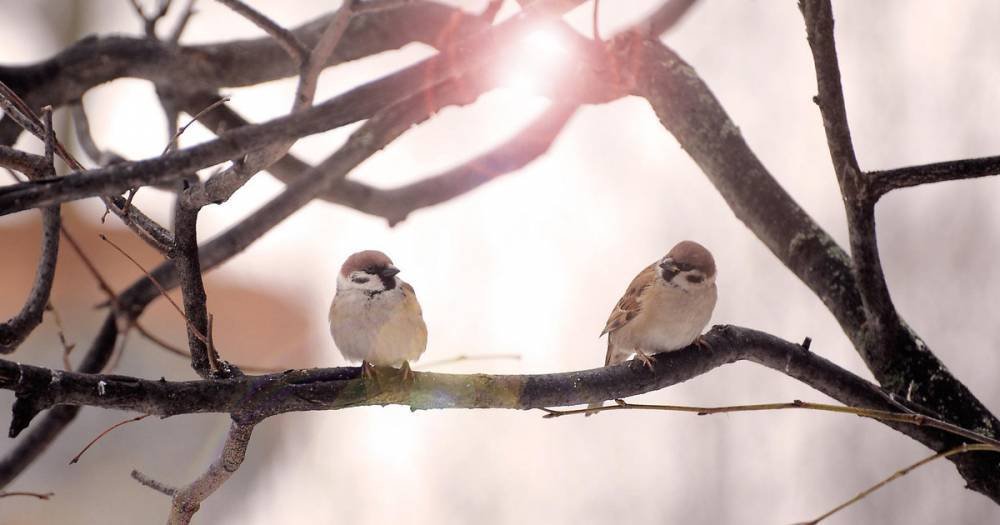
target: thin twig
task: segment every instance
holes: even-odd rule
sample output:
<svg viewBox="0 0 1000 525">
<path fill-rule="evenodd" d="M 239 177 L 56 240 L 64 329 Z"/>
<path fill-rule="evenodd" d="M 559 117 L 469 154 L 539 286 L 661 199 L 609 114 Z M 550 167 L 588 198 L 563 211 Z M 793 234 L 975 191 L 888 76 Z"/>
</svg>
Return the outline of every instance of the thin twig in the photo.
<svg viewBox="0 0 1000 525">
<path fill-rule="evenodd" d="M 156 335 L 136 321 L 132 325 L 137 332 L 155 345 L 170 353 L 177 355 L 186 359 L 191 359 L 190 353 Z M 287 367 L 260 367 L 251 365 L 237 364 L 238 368 L 246 372 L 261 373 L 275 373 L 287 369 Z"/>
<path fill-rule="evenodd" d="M 101 220 L 102 224 L 108 213 L 113 212 L 134 232 L 145 242 L 160 252 L 169 256 L 173 241 L 171 233 L 131 204 L 138 186 L 129 189 L 129 194 L 127 199 L 117 196 L 100 196 L 106 207 Z M 90 131 L 89 120 L 81 100 L 76 100 L 69 105 L 77 141 L 91 160 L 103 166 L 127 162 L 124 158 L 114 152 L 101 150 L 96 144 Z M 74 169 L 82 170 L 82 166 Z"/>
<path fill-rule="evenodd" d="M 852 498 L 836 507 L 824 514 L 812 520 L 798 524 L 801 525 L 815 525 L 834 514 L 855 503 L 863 499 L 872 493 L 893 481 L 926 464 L 938 459 L 947 458 L 959 454 L 978 451 L 987 451 L 1000 452 L 1000 448 L 994 445 L 984 444 L 964 444 L 946 451 L 929 456 L 897 471 L 888 477 L 861 492 Z"/>
<path fill-rule="evenodd" d="M 71 370 L 73 369 L 69 359 L 70 354 L 75 347 L 75 343 L 69 343 L 65 336 L 63 323 L 57 309 L 54 306 L 50 301 L 46 306 L 46 310 L 52 314 L 53 320 L 56 326 L 58 338 L 63 349 L 62 359 L 65 370 Z"/>
<path fill-rule="evenodd" d="M 70 460 L 69 464 L 71 465 L 77 463 L 85 452 L 95 444 L 99 440 L 112 431 L 126 424 L 139 421 L 151 415 L 152 414 L 144 414 L 139 416 L 127 419 L 117 423 L 106 429 L 100 433 L 94 438 L 78 453 Z"/>
<path fill-rule="evenodd" d="M 196 0 L 188 0 L 184 9 L 176 24 L 165 41 L 173 45 L 177 45 L 181 36 L 182 35 L 195 11 L 194 7 Z"/>
<path fill-rule="evenodd" d="M 594 41 L 599 43 L 603 41 L 602 40 L 599 29 L 599 20 L 600 0 L 593 0 L 592 21 L 592 37 Z"/>
<path fill-rule="evenodd" d="M 616 404 L 600 407 L 566 410 L 542 409 L 546 414 L 543 418 L 552 418 L 603 411 L 628 410 L 646 410 L 695 413 L 700 416 L 724 413 L 797 409 L 852 414 L 882 421 L 902 423 L 935 428 L 977 442 L 1000 447 L 1000 441 L 935 418 L 920 414 L 891 412 L 889 411 L 819 403 L 805 402 L 796 399 L 791 402 L 711 407 L 628 403 L 621 399 L 615 399 Z"/>
<path fill-rule="evenodd" d="M 259 11 L 239 0 L 216 0 L 248 20 L 271 36 L 300 67 L 309 55 L 309 48 L 291 31 L 287 30 Z M 344 0 L 348 2 L 352 0 Z"/>
<path fill-rule="evenodd" d="M 56 494 L 53 492 L 42 493 L 19 491 L 14 491 L 8 492 L 4 491 L 0 491 L 0 498 L 23 496 L 28 497 L 34 497 L 43 500 L 48 500 Z"/>
<path fill-rule="evenodd" d="M 159 6 L 156 11 L 151 14 L 147 15 L 137 0 L 129 0 L 134 10 L 144 23 L 144 32 L 147 37 L 156 39 L 156 25 L 168 12 L 172 2 L 171 0 L 159 0 Z"/>
<path fill-rule="evenodd" d="M 177 130 L 161 153 L 163 155 L 169 152 L 175 147 L 180 136 L 185 132 L 187 128 L 200 119 L 203 115 L 224 104 L 232 98 L 228 95 L 226 95 L 217 100 L 197 113 L 184 125 Z"/>
<path fill-rule="evenodd" d="M 177 489 L 161 483 L 136 470 L 131 470 L 131 477 L 141 484 L 147 487 L 172 497 L 176 494 Z"/>
<path fill-rule="evenodd" d="M 299 80 L 294 97 L 291 113 L 298 113 L 312 106 L 319 76 L 347 28 L 354 13 L 353 8 L 356 0 L 345 0 L 329 22 L 312 49 L 306 48 L 293 34 L 238 0 L 218 0 L 245 16 L 273 36 L 299 66 Z M 250 153 L 221 172 L 211 177 L 203 184 L 198 184 L 183 192 L 180 197 L 187 208 L 196 209 L 212 203 L 218 203 L 226 200 L 257 173 L 268 168 L 287 153 L 297 140 L 291 139 L 276 143 Z"/>
<path fill-rule="evenodd" d="M 188 327 L 192 329 L 195 336 L 206 343 L 208 338 L 204 335 L 192 325 L 182 309 L 169 295 L 164 287 L 159 282 L 145 267 L 115 243 L 103 234 L 98 234 L 99 238 L 112 246 L 117 251 L 124 256 L 143 272 L 147 279 L 158 289 L 160 293 L 173 307 L 185 321 Z"/>
<path fill-rule="evenodd" d="M 421 363 L 420 369 L 426 369 L 466 361 L 491 360 L 522 360 L 522 355 L 518 353 L 493 353 L 491 354 L 461 354 L 448 358 Z"/>
</svg>

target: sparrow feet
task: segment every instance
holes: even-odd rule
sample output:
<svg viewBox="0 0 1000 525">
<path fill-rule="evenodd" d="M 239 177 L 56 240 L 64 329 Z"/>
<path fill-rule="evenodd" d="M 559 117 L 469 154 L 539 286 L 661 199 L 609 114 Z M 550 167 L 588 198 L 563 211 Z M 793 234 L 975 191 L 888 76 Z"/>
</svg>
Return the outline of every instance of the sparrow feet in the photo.
<svg viewBox="0 0 1000 525">
<path fill-rule="evenodd" d="M 700 335 L 692 342 L 699 350 L 706 351 L 711 351 L 712 347 L 710 343 L 705 339 L 704 335 Z"/>
<path fill-rule="evenodd" d="M 400 370 L 402 374 L 402 381 L 405 386 L 410 386 L 414 383 L 415 379 L 415 375 L 412 370 L 407 360 L 403 360 Z"/>
<path fill-rule="evenodd" d="M 637 349 L 635 351 L 635 358 L 641 362 L 644 365 L 651 371 L 655 371 L 655 359 L 641 350 Z"/>
<path fill-rule="evenodd" d="M 363 360 L 361 367 L 361 376 L 367 387 L 369 385 L 374 384 L 378 390 L 382 390 L 381 381 L 377 372 L 377 368 L 366 360 Z"/>
</svg>

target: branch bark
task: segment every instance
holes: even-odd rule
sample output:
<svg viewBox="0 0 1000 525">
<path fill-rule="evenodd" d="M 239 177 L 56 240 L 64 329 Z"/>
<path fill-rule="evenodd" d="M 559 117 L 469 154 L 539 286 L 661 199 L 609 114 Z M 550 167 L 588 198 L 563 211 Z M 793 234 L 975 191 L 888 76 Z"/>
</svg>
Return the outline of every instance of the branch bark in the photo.
<svg viewBox="0 0 1000 525">
<path fill-rule="evenodd" d="M 919 185 L 939 182 L 961 180 L 990 176 L 1000 175 L 1000 156 L 987 157 L 957 160 L 905 167 L 888 170 L 868 172 L 870 190 L 876 199 L 893 190 L 913 187 Z"/>
<path fill-rule="evenodd" d="M 0 354 L 8 354 L 14 352 L 27 337 L 42 321 L 44 312 L 50 296 L 54 279 L 58 253 L 61 224 L 60 206 L 56 205 L 47 207 L 42 210 L 42 234 L 41 251 L 32 287 L 21 310 L 6 322 L 0 324 Z M 50 176 L 55 176 L 54 153 L 55 140 L 50 107 L 44 112 L 45 140 L 44 173 Z"/>
<path fill-rule="evenodd" d="M 851 407 L 898 412 L 921 408 L 908 402 L 904 407 L 876 386 L 798 345 L 759 331 L 731 326 L 716 326 L 705 336 L 709 350 L 696 346 L 657 355 L 652 371 L 634 360 L 615 366 L 575 372 L 535 375 L 471 375 L 416 372 L 414 382 L 403 382 L 401 372 L 391 368 L 380 373 L 381 385 L 374 386 L 362 378 L 359 367 L 325 369 L 291 370 L 282 373 L 195 381 L 172 382 L 113 375 L 57 373 L 49 369 L 0 360 L 0 388 L 12 390 L 21 398 L 34 398 L 47 405 L 83 405 L 168 416 L 191 413 L 233 413 L 252 421 L 291 411 L 332 410 L 357 406 L 399 404 L 415 409 L 480 408 L 528 409 L 585 404 L 630 396 L 665 388 L 737 361 L 751 361 L 792 377 Z M 935 450 L 942 450 L 954 439 L 940 430 L 893 422 L 883 422 Z"/>
</svg>

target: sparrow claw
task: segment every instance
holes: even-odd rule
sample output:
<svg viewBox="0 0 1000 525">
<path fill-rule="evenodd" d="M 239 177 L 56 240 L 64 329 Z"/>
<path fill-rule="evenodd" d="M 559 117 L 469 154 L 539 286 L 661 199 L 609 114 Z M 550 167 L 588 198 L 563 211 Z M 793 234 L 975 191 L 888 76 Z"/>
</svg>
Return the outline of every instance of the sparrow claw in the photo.
<svg viewBox="0 0 1000 525">
<path fill-rule="evenodd" d="M 378 390 L 382 390 L 381 381 L 377 373 L 376 367 L 364 359 L 361 366 L 361 375 L 363 380 L 367 386 L 374 383 Z"/>
<path fill-rule="evenodd" d="M 692 342 L 699 350 L 706 351 L 711 351 L 712 347 L 710 343 L 705 339 L 704 335 L 700 335 Z"/>
<path fill-rule="evenodd" d="M 404 385 L 408 386 L 412 386 L 415 380 L 415 375 L 412 370 L 407 360 L 403 360 L 400 370 L 402 373 L 402 381 Z"/>
<path fill-rule="evenodd" d="M 651 371 L 655 371 L 655 359 L 649 355 L 645 354 L 642 350 L 636 349 L 635 352 L 635 358 L 641 362 L 644 365 Z"/>
</svg>

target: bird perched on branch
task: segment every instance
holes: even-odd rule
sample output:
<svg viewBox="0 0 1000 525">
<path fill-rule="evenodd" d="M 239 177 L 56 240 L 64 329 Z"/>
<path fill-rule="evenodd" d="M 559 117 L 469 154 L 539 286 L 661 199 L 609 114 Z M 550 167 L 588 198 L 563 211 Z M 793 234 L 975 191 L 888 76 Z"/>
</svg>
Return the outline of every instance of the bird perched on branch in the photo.
<svg viewBox="0 0 1000 525">
<path fill-rule="evenodd" d="M 372 249 L 351 254 L 344 262 L 337 279 L 337 290 L 329 311 L 330 328 L 335 344 L 346 359 L 354 361 L 361 360 L 363 375 L 375 379 L 375 366 L 402 366 L 404 379 L 413 379 L 408 362 L 417 359 L 426 350 L 427 330 L 422 317 L 422 311 L 412 287 L 396 276 L 400 271 L 384 253 Z"/>
<path fill-rule="evenodd" d="M 614 308 L 601 335 L 608 334 L 608 344 L 605 367 L 623 362 L 633 354 L 649 368 L 653 370 L 653 359 L 650 354 L 681 349 L 700 339 L 701 333 L 709 321 L 717 299 L 715 263 L 710 251 L 694 241 L 680 241 L 663 258 L 647 267 L 636 276 Z M 600 407 L 601 403 L 594 403 L 589 408 Z"/>
</svg>

